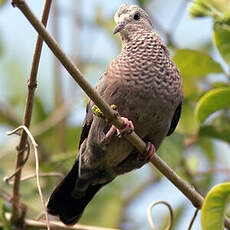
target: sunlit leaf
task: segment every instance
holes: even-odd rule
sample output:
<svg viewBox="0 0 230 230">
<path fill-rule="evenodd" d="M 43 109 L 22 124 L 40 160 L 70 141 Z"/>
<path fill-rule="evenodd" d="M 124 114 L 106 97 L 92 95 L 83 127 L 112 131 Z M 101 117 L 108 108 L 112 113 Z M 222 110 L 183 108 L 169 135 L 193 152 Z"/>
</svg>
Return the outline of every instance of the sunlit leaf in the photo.
<svg viewBox="0 0 230 230">
<path fill-rule="evenodd" d="M 184 49 L 180 49 L 182 50 L 177 50 L 173 58 L 179 69 L 181 71 L 182 77 L 203 77 L 211 73 L 219 73 L 223 72 L 221 65 L 217 62 L 213 60 L 210 56 L 202 52 L 194 50 Z"/>
<path fill-rule="evenodd" d="M 230 107 L 230 88 L 223 88 L 219 89 L 214 89 L 207 92 L 200 100 L 197 105 L 196 110 L 196 115 L 199 121 L 203 123 L 207 118 L 210 115 L 218 110 Z"/>
<path fill-rule="evenodd" d="M 223 13 L 228 13 L 230 11 L 230 7 L 229 0 L 205 0 L 211 3 L 212 5 L 213 6 L 219 11 Z"/>
<path fill-rule="evenodd" d="M 230 17 L 226 18 L 223 18 L 219 20 L 216 20 L 214 26 L 214 41 L 218 49 L 218 50 L 225 61 L 230 65 L 230 26 Z"/>
<path fill-rule="evenodd" d="M 224 216 L 226 207 L 230 200 L 230 183 L 224 183 L 216 186 L 211 189 L 205 198 L 202 208 L 201 213 L 201 217 L 202 229 L 205 230 L 223 230 L 224 228 Z"/>
<path fill-rule="evenodd" d="M 222 73 L 223 71 L 221 65 L 215 61 L 208 55 L 203 52 L 194 50 L 185 49 L 181 49 L 176 51 L 174 56 L 173 58 L 181 73 L 183 80 L 184 91 L 185 97 L 192 94 L 198 90 L 198 78 L 200 77 L 204 77 L 209 74 L 212 73 Z"/>
<path fill-rule="evenodd" d="M 211 16 L 212 12 L 212 6 L 209 1 L 205 0 L 194 0 L 192 4 L 189 9 L 190 16 L 195 18 L 200 17 Z"/>
</svg>

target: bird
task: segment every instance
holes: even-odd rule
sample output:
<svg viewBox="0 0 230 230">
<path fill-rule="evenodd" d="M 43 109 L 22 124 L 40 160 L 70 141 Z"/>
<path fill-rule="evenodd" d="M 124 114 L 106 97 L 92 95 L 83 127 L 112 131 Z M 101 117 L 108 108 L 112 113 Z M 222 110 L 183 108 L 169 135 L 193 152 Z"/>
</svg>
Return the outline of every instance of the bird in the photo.
<svg viewBox="0 0 230 230">
<path fill-rule="evenodd" d="M 118 176 L 139 168 L 150 161 L 164 139 L 173 133 L 177 125 L 181 115 L 183 102 L 183 81 L 176 65 L 170 57 L 169 50 L 158 34 L 154 31 L 150 16 L 143 9 L 136 5 L 129 6 L 122 4 L 115 13 L 114 19 L 116 24 L 113 34 L 119 34 L 122 42 L 121 52 L 108 66 L 106 70 L 99 80 L 96 86 L 96 90 L 103 100 L 110 105 L 115 105 L 120 115 L 124 125 L 120 130 L 94 114 L 92 110 L 94 102 L 90 99 L 86 109 L 86 114 L 81 133 L 79 143 L 78 154 L 72 168 L 62 181 L 58 184 L 49 198 L 47 205 L 48 214 L 59 216 L 59 218 L 65 225 L 72 225 L 78 222 L 82 215 L 85 208 L 99 190 L 112 181 Z M 123 137 L 134 130 L 146 143 L 146 150 L 141 153 Z"/>
</svg>

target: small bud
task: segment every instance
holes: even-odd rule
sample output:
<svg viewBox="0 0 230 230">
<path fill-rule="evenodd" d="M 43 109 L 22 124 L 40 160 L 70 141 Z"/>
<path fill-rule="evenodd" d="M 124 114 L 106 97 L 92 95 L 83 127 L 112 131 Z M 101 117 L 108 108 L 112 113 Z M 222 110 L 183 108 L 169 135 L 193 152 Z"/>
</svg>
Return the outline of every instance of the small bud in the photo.
<svg viewBox="0 0 230 230">
<path fill-rule="evenodd" d="M 94 114 L 99 117 L 102 118 L 104 118 L 104 114 L 102 112 L 98 107 L 99 106 L 93 105 L 95 106 L 91 106 L 93 107 L 91 108 Z"/>
</svg>

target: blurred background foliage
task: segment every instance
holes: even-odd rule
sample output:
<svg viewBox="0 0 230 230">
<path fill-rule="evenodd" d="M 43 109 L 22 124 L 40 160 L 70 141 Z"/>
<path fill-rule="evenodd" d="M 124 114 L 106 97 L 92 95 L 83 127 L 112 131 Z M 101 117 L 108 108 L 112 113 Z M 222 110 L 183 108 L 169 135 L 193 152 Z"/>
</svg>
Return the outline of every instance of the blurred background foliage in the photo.
<svg viewBox="0 0 230 230">
<path fill-rule="evenodd" d="M 109 1 L 103 0 L 91 1 L 66 1 L 58 0 L 53 2 L 54 6 L 49 21 L 48 29 L 53 35 L 91 83 L 95 85 L 108 64 L 120 51 L 120 37 L 111 35 L 114 27 L 113 15 L 121 3 L 140 5 L 151 14 L 154 28 L 168 45 L 172 56 L 179 68 L 184 82 L 184 93 L 185 97 L 182 116 L 176 132 L 165 140 L 157 153 L 178 173 L 204 195 L 215 184 L 229 180 L 230 176 L 229 146 L 230 140 L 230 74 L 229 70 L 230 60 L 230 18 L 229 13 L 230 7 L 229 0 L 199 0 L 192 2 L 188 0 L 169 0 Z M 31 131 L 38 143 L 41 152 L 40 159 L 40 169 L 41 173 L 56 172 L 65 174 L 72 165 L 77 153 L 78 142 L 86 104 L 88 99 L 59 64 L 48 49 L 44 46 L 40 67 L 31 127 Z M 12 8 L 9 1 L 3 0 L 0 3 L 0 58 L 0 203 L 0 217 L 5 229 L 10 229 L 4 213 L 10 210 L 10 196 L 12 192 L 11 186 L 3 182 L 3 178 L 14 171 L 15 163 L 15 149 L 20 137 L 5 137 L 5 131 L 13 129 L 22 123 L 27 87 L 27 82 L 36 38 L 36 34 L 26 20 L 18 10 Z M 106 227 L 119 227 L 123 229 L 149 229 L 146 214 L 147 207 L 150 202 L 161 199 L 168 201 L 172 206 L 175 212 L 175 220 L 173 229 L 184 229 L 188 226 L 193 214 L 194 209 L 188 200 L 155 169 L 150 164 L 141 169 L 118 178 L 103 189 L 88 206 L 80 223 Z M 21 190 L 22 200 L 28 207 L 27 218 L 36 218 L 42 211 L 35 180 L 31 179 L 21 183 Z M 164 208 L 156 207 L 153 212 L 153 218 L 156 223 L 157 229 L 164 229 L 167 222 L 167 213 Z M 52 177 L 41 177 L 43 191 L 47 199 L 60 178 Z M 35 166 L 33 153 L 23 170 L 23 176 L 33 175 Z M 44 1 L 29 1 L 34 12 L 40 17 Z M 194 229 L 201 229 L 200 219 L 196 218 Z"/>
</svg>

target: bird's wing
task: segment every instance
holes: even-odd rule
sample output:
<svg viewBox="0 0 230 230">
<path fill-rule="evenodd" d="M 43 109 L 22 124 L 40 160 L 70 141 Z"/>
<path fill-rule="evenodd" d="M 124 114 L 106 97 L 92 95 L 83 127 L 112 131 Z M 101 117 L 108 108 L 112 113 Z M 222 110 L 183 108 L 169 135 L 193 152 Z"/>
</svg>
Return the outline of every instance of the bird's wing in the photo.
<svg viewBox="0 0 230 230">
<path fill-rule="evenodd" d="M 80 138 L 80 139 L 78 148 L 79 150 L 81 145 L 88 136 L 89 131 L 93 120 L 93 113 L 91 109 L 92 105 L 93 107 L 93 101 L 92 103 L 91 99 L 87 105 L 86 110 L 86 114 L 85 119 L 83 124 L 81 133 Z"/>
<path fill-rule="evenodd" d="M 181 102 L 176 109 L 171 123 L 169 130 L 167 134 L 167 136 L 170 136 L 174 131 L 179 121 L 181 115 L 182 107 L 182 102 Z"/>
</svg>

